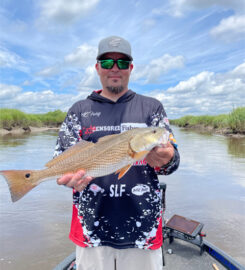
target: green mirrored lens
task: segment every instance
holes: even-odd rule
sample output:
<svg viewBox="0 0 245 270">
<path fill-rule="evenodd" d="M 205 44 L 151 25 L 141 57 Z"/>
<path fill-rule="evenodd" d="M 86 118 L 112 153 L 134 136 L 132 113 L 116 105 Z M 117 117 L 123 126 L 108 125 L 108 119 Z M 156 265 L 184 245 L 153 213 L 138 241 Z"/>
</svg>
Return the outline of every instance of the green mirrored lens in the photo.
<svg viewBox="0 0 245 270">
<path fill-rule="evenodd" d="M 114 64 L 114 60 L 112 59 L 107 59 L 103 60 L 100 60 L 101 66 L 102 68 L 107 69 L 111 69 L 112 68 Z"/>
<path fill-rule="evenodd" d="M 110 69 L 115 65 L 113 64 L 117 63 L 117 67 L 120 69 L 128 69 L 129 67 L 130 61 L 121 59 L 116 60 L 110 59 L 106 59 L 98 61 L 101 63 L 101 67 L 104 69 Z"/>
<path fill-rule="evenodd" d="M 118 61 L 117 59 L 117 64 L 119 69 L 128 69 L 129 67 L 129 65 L 130 61 L 124 60 L 119 59 Z"/>
</svg>

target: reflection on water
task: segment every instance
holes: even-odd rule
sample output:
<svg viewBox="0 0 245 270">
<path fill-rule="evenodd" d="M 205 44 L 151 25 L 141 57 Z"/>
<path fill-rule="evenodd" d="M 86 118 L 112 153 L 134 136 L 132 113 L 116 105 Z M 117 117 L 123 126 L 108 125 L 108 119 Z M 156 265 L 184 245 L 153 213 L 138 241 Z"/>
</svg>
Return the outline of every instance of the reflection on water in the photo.
<svg viewBox="0 0 245 270">
<path fill-rule="evenodd" d="M 226 137 L 221 135 L 214 135 L 210 132 L 201 130 L 200 131 L 195 129 L 191 130 L 191 131 L 187 129 L 181 129 L 181 133 L 183 134 L 187 134 L 187 137 L 190 132 L 193 136 L 194 134 L 198 135 L 196 136 L 201 135 L 202 140 L 208 140 L 213 137 L 218 138 L 222 138 L 218 140 L 220 141 L 218 142 L 222 142 L 227 145 L 228 149 L 228 154 L 238 157 L 245 158 L 245 137 L 243 136 L 239 137 L 235 136 L 234 137 L 230 136 Z"/>
<path fill-rule="evenodd" d="M 227 140 L 228 152 L 229 154 L 234 156 L 237 157 L 241 158 L 245 158 L 245 138 L 230 138 Z"/>
<path fill-rule="evenodd" d="M 177 172 L 169 176 L 161 176 L 159 181 L 164 181 L 167 185 L 167 192 L 166 196 L 167 204 L 166 218 L 170 217 L 176 213 L 199 221 L 205 224 L 204 230 L 207 234 L 207 239 L 237 259 L 244 264 L 244 251 L 245 241 L 244 237 L 245 217 L 245 139 L 231 138 L 182 130 L 174 127 L 174 132 L 178 142 L 181 159 L 181 165 Z M 16 203 L 11 203 L 10 196 L 6 183 L 0 175 L 0 211 L 1 216 L 0 229 L 0 269 L 10 270 L 15 269 L 21 270 L 32 269 L 38 270 L 51 269 L 66 256 L 74 250 L 74 246 L 68 239 L 72 198 L 70 189 L 58 186 L 55 181 L 46 182 L 41 184 Z M 0 170 L 7 169 L 36 169 L 43 168 L 44 164 L 52 158 L 58 132 L 50 131 L 36 134 L 17 136 L 8 136 L 0 137 Z"/>
<path fill-rule="evenodd" d="M 39 135 L 46 136 L 52 136 L 57 137 L 57 134 L 58 132 L 54 130 L 47 130 L 42 132 L 36 133 L 32 133 L 24 132 L 20 134 L 16 134 L 12 133 L 6 134 L 2 136 L 0 136 L 0 150 L 4 147 L 15 147 L 20 145 L 24 145 L 27 141 L 28 140 L 35 136 L 41 136 Z"/>
<path fill-rule="evenodd" d="M 4 147 L 13 147 L 18 146 L 24 144 L 25 144 L 26 140 L 31 136 L 29 135 L 24 133 L 18 136 L 18 135 L 9 134 L 9 135 L 0 136 L 0 149 Z"/>
</svg>

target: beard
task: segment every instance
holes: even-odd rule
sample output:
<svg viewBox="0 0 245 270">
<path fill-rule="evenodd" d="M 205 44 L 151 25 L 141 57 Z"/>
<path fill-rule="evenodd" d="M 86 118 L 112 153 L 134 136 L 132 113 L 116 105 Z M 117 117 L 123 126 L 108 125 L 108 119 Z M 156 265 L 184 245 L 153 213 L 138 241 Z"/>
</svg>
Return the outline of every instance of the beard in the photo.
<svg viewBox="0 0 245 270">
<path fill-rule="evenodd" d="M 108 86 L 106 87 L 109 92 L 113 94 L 119 94 L 119 93 L 123 92 L 124 88 L 123 86 L 119 86 L 115 87 L 112 86 Z"/>
</svg>

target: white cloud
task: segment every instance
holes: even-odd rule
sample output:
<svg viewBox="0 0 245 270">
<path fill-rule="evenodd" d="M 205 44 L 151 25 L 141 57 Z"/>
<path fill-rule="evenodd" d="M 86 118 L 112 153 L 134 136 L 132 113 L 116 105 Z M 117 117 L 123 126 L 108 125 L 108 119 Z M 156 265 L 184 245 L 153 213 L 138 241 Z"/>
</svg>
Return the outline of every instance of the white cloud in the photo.
<svg viewBox="0 0 245 270">
<path fill-rule="evenodd" d="M 97 4 L 100 0 L 68 0 L 70 1 L 62 0 L 54 0 L 50 1 L 40 1 L 41 13 L 41 19 L 43 22 L 47 21 L 52 20 L 58 23 L 65 24 L 69 24 L 87 15 L 89 11 L 93 9 Z"/>
<path fill-rule="evenodd" d="M 12 68 L 18 70 L 27 71 L 27 69 L 24 61 L 20 56 L 15 53 L 8 50 L 6 48 L 0 47 L 0 67 L 5 68 Z"/>
<path fill-rule="evenodd" d="M 216 38 L 228 42 L 232 42 L 240 40 L 245 38 L 245 1 L 243 0 L 208 0 L 170 0 L 169 5 L 157 9 L 153 9 L 153 14 L 163 14 L 167 13 L 172 16 L 177 17 L 188 16 L 191 11 L 202 10 L 206 9 L 211 8 L 213 12 L 219 10 L 219 11 L 232 10 L 235 14 L 227 18 L 221 20 L 218 25 L 214 26 L 210 32 L 211 35 Z M 204 17 L 207 15 L 206 13 Z"/>
<path fill-rule="evenodd" d="M 99 80 L 97 72 L 94 66 L 95 65 L 90 65 L 92 66 L 88 66 L 85 70 L 84 76 L 81 81 L 80 84 L 79 89 L 89 88 L 96 89 L 101 88 L 101 83 L 100 85 Z"/>
<path fill-rule="evenodd" d="M 161 76 L 165 74 L 169 71 L 173 69 L 183 68 L 184 64 L 184 57 L 182 56 L 172 56 L 168 54 L 164 54 L 164 55 L 158 58 L 152 60 L 149 65 L 143 67 L 143 66 L 136 67 L 133 73 L 132 74 L 132 80 L 135 81 L 140 79 L 144 79 L 144 83 L 154 83 L 158 81 Z"/>
<path fill-rule="evenodd" d="M 0 84 L 0 106 L 3 107 L 4 107 L 3 104 L 5 100 L 10 100 L 15 97 L 21 92 L 21 88 L 19 86 L 13 85 Z"/>
<path fill-rule="evenodd" d="M 239 13 L 245 11 L 245 1 L 243 0 L 218 0 L 220 1 L 214 0 L 208 0 L 210 1 L 204 0 L 170 0 L 170 6 L 169 13 L 174 16 L 182 16 L 186 14 L 186 12 L 195 9 L 202 9 L 211 7 L 216 6 L 222 7 L 226 9 L 232 9 Z"/>
<path fill-rule="evenodd" d="M 52 77 L 62 72 L 66 69 L 73 69 L 73 71 L 78 72 L 80 68 L 84 68 L 83 69 L 87 68 L 89 64 L 94 63 L 95 63 L 95 57 L 97 52 L 97 48 L 89 45 L 85 43 L 79 46 L 73 51 L 69 54 L 65 56 L 64 55 L 64 59 L 59 63 L 56 63 L 55 65 L 47 67 L 38 72 L 37 75 L 45 78 Z M 86 74 L 86 69 L 85 72 Z"/>
<path fill-rule="evenodd" d="M 221 20 L 220 24 L 212 29 L 210 33 L 216 38 L 229 42 L 236 40 L 245 39 L 245 15 L 235 15 L 229 17 L 222 20 Z"/>
<path fill-rule="evenodd" d="M 235 107 L 244 106 L 245 94 L 245 62 L 228 72 L 224 73 L 217 73 L 204 71 L 184 81 L 179 82 L 175 87 L 171 87 L 164 91 L 158 90 L 147 94 L 158 99 L 163 103 L 170 118 L 174 118 L 189 114 L 213 114 L 228 113 Z M 99 81 L 94 66 L 90 66 L 85 69 L 84 76 L 80 84 L 77 95 L 71 94 L 58 94 L 49 89 L 38 92 L 29 91 L 25 93 L 19 86 L 13 85 L 8 85 L 4 84 L 0 85 L 0 93 L 1 107 L 17 108 L 30 113 L 46 112 L 57 109 L 66 110 L 76 101 L 80 99 L 84 99 L 90 93 L 92 89 L 97 89 L 99 86 Z"/>
<path fill-rule="evenodd" d="M 27 80 L 25 80 L 22 85 L 25 86 L 29 86 L 33 83 L 31 81 Z"/>
<path fill-rule="evenodd" d="M 168 91 L 168 92 L 173 93 L 182 93 L 187 91 L 190 92 L 199 91 L 199 92 L 206 88 L 210 83 L 212 80 L 214 74 L 211 72 L 203 71 L 197 75 L 190 78 L 188 80 L 179 82 L 177 86 L 169 88 Z"/>
<path fill-rule="evenodd" d="M 152 19 L 147 19 L 143 21 L 142 22 L 142 31 L 144 32 L 152 30 L 155 26 L 156 24 L 156 20 Z"/>
<path fill-rule="evenodd" d="M 179 82 L 175 87 L 171 87 L 165 91 L 156 91 L 148 94 L 154 96 L 160 100 L 165 106 L 170 118 L 175 118 L 190 114 L 198 115 L 199 114 L 215 114 L 228 113 L 235 107 L 244 106 L 245 94 L 245 62 L 226 73 L 214 74 L 216 73 L 205 71 L 200 73 L 188 79 L 188 80 Z"/>
<path fill-rule="evenodd" d="M 245 77 L 245 63 L 243 63 L 241 64 L 235 68 L 230 72 L 230 75 L 235 77 L 239 77 L 239 76 L 244 79 Z"/>
<path fill-rule="evenodd" d="M 15 85 L 11 85 L 1 84 L 0 87 L 0 101 L 1 99 L 0 107 L 2 108 L 6 107 L 7 108 L 17 108 L 28 113 L 43 113 L 54 110 L 59 109 L 63 111 L 67 111 L 72 104 L 78 100 L 87 96 L 88 92 L 80 92 L 76 97 L 72 94 L 57 94 L 50 90 L 45 90 L 38 92 L 31 92 L 33 91 L 24 92 L 20 87 Z"/>
<path fill-rule="evenodd" d="M 64 63 L 68 65 L 80 67 L 85 67 L 92 62 L 95 62 L 95 57 L 97 52 L 97 48 L 95 47 L 93 47 L 87 44 L 83 44 L 75 49 L 72 53 L 69 54 L 64 57 Z"/>
<path fill-rule="evenodd" d="M 35 74 L 38 76 L 45 77 L 45 78 L 52 77 L 60 73 L 61 69 L 61 66 L 55 65 L 57 66 L 53 66 L 45 68 Z"/>
</svg>

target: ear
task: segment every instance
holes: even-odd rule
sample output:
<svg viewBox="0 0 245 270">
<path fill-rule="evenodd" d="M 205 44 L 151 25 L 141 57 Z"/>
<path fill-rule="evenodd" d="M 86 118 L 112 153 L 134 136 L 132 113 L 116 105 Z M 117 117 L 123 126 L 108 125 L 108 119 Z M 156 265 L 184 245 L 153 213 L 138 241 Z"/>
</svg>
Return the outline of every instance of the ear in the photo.
<svg viewBox="0 0 245 270">
<path fill-rule="evenodd" d="M 95 68 L 98 74 L 99 74 L 99 65 L 98 61 L 95 65 Z"/>
<path fill-rule="evenodd" d="M 134 64 L 130 64 L 130 73 L 132 71 L 134 66 L 132 65 Z"/>
</svg>

